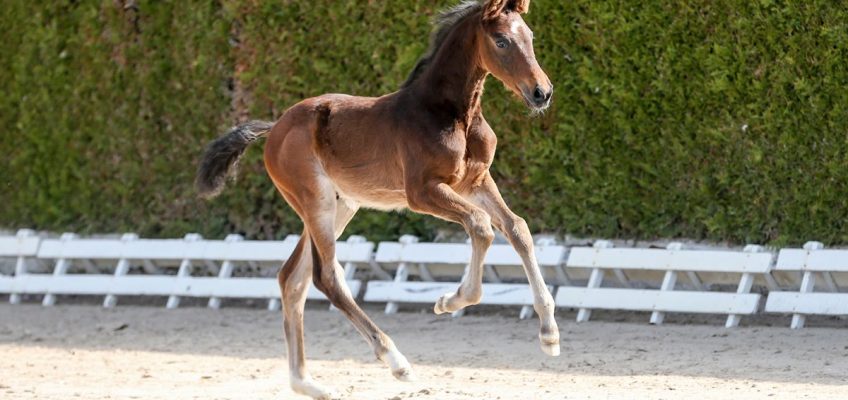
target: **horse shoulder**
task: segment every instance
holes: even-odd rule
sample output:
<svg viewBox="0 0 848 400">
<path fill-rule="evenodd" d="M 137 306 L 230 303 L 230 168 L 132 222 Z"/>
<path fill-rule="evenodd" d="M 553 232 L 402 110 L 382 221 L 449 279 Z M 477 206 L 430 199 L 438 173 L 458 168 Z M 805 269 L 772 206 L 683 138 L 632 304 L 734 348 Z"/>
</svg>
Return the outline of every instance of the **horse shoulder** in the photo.
<svg viewBox="0 0 848 400">
<path fill-rule="evenodd" d="M 485 164 L 487 168 L 493 161 L 497 144 L 497 138 L 495 133 L 481 113 L 474 120 L 468 132 L 466 145 L 467 149 L 467 157 L 476 162 L 481 162 Z"/>
</svg>

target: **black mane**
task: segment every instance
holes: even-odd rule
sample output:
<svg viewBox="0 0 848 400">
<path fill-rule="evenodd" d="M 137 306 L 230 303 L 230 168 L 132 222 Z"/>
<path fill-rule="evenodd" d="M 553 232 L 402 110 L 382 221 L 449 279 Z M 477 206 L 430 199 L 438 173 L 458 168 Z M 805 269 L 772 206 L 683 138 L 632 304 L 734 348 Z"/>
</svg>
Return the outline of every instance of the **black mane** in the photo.
<svg viewBox="0 0 848 400">
<path fill-rule="evenodd" d="M 458 5 L 443 11 L 439 13 L 434 22 L 435 28 L 430 38 L 430 43 L 426 52 L 418 61 L 406 80 L 400 87 L 405 88 L 411 85 L 426 69 L 430 62 L 455 26 L 466 17 L 482 9 L 481 4 L 476 0 L 466 0 Z"/>
</svg>

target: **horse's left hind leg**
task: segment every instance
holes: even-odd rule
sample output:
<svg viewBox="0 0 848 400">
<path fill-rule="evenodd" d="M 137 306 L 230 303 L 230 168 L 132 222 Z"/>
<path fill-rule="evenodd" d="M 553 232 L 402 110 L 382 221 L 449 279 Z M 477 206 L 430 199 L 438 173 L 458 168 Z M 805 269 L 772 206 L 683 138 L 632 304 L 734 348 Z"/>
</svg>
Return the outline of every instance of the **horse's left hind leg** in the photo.
<svg viewBox="0 0 848 400">
<path fill-rule="evenodd" d="M 278 280 L 281 291 L 284 317 L 283 326 L 287 345 L 290 385 L 295 392 L 320 400 L 330 400 L 339 397 L 332 391 L 322 387 L 313 380 L 306 369 L 305 360 L 303 315 L 307 293 L 312 275 L 311 255 L 311 244 L 308 234 L 305 230 L 294 252 L 278 274 Z"/>
</svg>

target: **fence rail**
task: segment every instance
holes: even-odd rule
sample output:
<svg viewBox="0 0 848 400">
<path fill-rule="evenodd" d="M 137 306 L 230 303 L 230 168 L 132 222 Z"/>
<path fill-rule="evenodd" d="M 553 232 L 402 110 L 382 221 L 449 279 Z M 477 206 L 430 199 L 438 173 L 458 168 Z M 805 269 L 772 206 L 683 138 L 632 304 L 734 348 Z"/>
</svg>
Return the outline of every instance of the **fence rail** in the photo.
<svg viewBox="0 0 848 400">
<path fill-rule="evenodd" d="M 568 247 L 546 240 L 537 242 L 536 259 L 547 276 L 558 307 L 578 309 L 577 322 L 588 321 L 593 309 L 651 311 L 651 324 L 662 324 L 665 312 L 727 314 L 726 327 L 736 327 L 743 316 L 761 312 L 793 314 L 791 328 L 802 328 L 807 314 L 848 315 L 848 293 L 842 292 L 833 274 L 848 274 L 848 250 L 826 249 L 818 242 L 808 242 L 803 249 L 781 249 L 774 253 L 750 244 L 743 250 L 687 250 L 681 243 L 672 243 L 664 249 L 614 248 L 610 242 L 596 241 L 593 247 Z M 9 295 L 10 303 L 20 303 L 23 295 L 42 295 L 42 305 L 53 306 L 61 295 L 104 296 L 103 307 L 115 307 L 120 296 L 167 296 L 166 308 L 176 308 L 183 297 L 208 298 L 208 307 L 219 308 L 223 298 L 267 299 L 269 309 L 279 309 L 279 290 L 275 277 L 236 276 L 240 268 L 277 267 L 291 255 L 300 237 L 292 236 L 282 241 L 247 241 L 235 234 L 223 240 L 206 240 L 193 233 L 181 239 L 141 239 L 130 233 L 114 239 L 92 239 L 64 233 L 60 238 L 44 238 L 29 230 L 21 230 L 14 236 L 0 236 L 0 258 L 13 267 L 10 274 L 0 274 L 0 293 Z M 336 245 L 337 257 L 353 294 L 365 302 L 386 303 L 386 313 L 396 312 L 403 303 L 432 303 L 442 294 L 455 289 L 468 264 L 471 251 L 468 243 L 421 243 L 408 235 L 395 242 L 373 243 L 358 235 Z M 532 295 L 527 284 L 514 279 L 522 272 L 521 259 L 509 245 L 494 245 L 486 256 L 482 304 L 519 306 L 521 319 L 532 315 Z M 736 276 L 734 288 L 719 290 L 703 277 L 715 273 Z M 662 281 L 652 286 L 632 277 L 647 272 L 662 275 Z M 766 297 L 752 291 L 753 282 L 759 277 L 771 289 Z M 782 288 L 773 274 L 787 274 L 798 282 Z M 308 299 L 327 300 L 318 290 L 311 286 Z M 689 285 L 678 284 L 678 278 L 687 278 Z M 583 281 L 574 278 L 582 274 L 589 277 Z M 361 279 L 365 276 L 372 278 L 366 285 Z M 617 279 L 604 280 L 609 273 Z"/>
</svg>

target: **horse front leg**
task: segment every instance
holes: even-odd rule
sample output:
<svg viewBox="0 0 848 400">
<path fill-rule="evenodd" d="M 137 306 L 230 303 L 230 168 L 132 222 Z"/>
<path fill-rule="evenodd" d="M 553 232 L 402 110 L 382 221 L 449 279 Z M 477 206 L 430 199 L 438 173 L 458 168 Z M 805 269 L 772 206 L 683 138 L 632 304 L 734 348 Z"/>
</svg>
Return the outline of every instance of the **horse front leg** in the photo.
<svg viewBox="0 0 848 400">
<path fill-rule="evenodd" d="M 484 211 L 459 195 L 448 185 L 444 183 L 432 183 L 421 187 L 407 190 L 407 194 L 410 208 L 414 211 L 429 214 L 444 219 L 461 224 L 471 238 L 472 244 L 472 255 L 467 275 L 465 274 L 459 287 L 455 292 L 447 293 L 437 300 L 434 309 L 435 314 L 451 313 L 480 302 L 482 295 L 483 262 L 487 251 L 494 239 L 494 234 L 491 223 L 491 217 Z"/>
<path fill-rule="evenodd" d="M 560 352 L 560 341 L 558 327 L 554 317 L 555 306 L 554 301 L 546 285 L 535 256 L 533 239 L 525 220 L 511 211 L 504 201 L 493 179 L 488 174 L 482 185 L 474 190 L 468 198 L 491 216 L 493 223 L 497 229 L 503 233 L 520 256 L 534 297 L 534 308 L 541 320 L 540 337 L 541 348 L 547 355 L 558 356 Z"/>
</svg>

